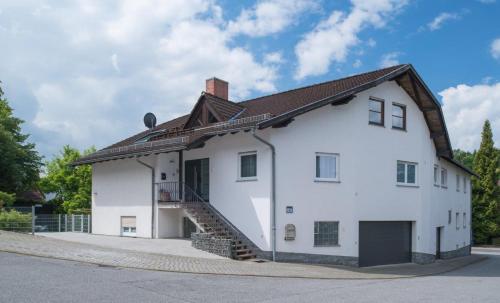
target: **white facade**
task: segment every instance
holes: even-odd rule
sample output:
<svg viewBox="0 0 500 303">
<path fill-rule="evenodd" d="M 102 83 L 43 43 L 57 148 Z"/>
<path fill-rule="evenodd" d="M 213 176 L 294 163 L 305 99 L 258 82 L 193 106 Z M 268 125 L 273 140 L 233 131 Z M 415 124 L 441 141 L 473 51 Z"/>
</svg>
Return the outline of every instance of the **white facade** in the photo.
<svg viewBox="0 0 500 303">
<path fill-rule="evenodd" d="M 436 151 L 423 115 L 415 103 L 395 82 L 391 81 L 360 93 L 348 104 L 336 106 L 328 105 L 296 117 L 291 124 L 283 128 L 270 128 L 257 133 L 276 147 L 276 200 L 277 252 L 357 257 L 359 249 L 358 221 L 412 221 L 412 252 L 436 254 L 436 227 L 442 226 L 441 251 L 450 251 L 470 245 L 470 191 L 469 174 L 445 160 L 436 157 Z M 183 160 L 209 158 L 209 202 L 263 251 L 271 251 L 271 153 L 269 147 L 256 140 L 249 131 L 213 137 L 201 148 L 183 151 Z M 132 159 L 93 164 L 93 232 L 100 234 L 120 235 L 120 216 L 137 216 L 137 237 L 151 237 L 152 200 L 151 195 L 151 171 Z M 155 182 L 179 181 L 179 152 L 172 152 L 140 158 L 155 167 Z M 182 237 L 182 209 L 158 209 L 155 204 L 155 237 Z M 315 181 L 316 153 L 336 154 L 338 158 L 338 182 Z M 326 247 L 314 247 L 314 221 L 339 221 L 338 245 Z M 238 154 L 245 152 L 257 152 L 257 179 L 243 181 L 238 178 Z M 401 186 L 396 183 L 396 169 L 398 161 L 417 163 L 417 186 Z M 368 124 L 368 101 L 370 97 L 385 99 L 385 127 Z M 406 130 L 391 129 L 391 107 L 393 102 L 406 105 Z M 434 165 L 447 169 L 447 187 L 434 186 Z M 295 224 L 297 237 L 292 241 L 284 241 L 285 224 Z M 460 190 L 456 188 L 456 174 L 460 177 Z M 286 213 L 287 206 L 293 207 L 293 213 Z M 464 193 L 464 177 L 467 189 Z M 457 212 L 459 223 L 455 224 Z M 449 223 L 449 210 L 452 214 Z"/>
</svg>

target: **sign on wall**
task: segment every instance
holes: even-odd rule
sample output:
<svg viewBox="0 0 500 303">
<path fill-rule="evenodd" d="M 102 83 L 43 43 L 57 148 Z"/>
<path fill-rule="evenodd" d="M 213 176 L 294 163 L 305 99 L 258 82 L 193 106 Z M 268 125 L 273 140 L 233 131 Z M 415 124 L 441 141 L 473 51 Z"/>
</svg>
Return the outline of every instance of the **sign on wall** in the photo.
<svg viewBox="0 0 500 303">
<path fill-rule="evenodd" d="M 284 240 L 288 241 L 295 240 L 296 234 L 296 229 L 294 224 L 286 224 L 285 227 L 285 238 Z"/>
</svg>

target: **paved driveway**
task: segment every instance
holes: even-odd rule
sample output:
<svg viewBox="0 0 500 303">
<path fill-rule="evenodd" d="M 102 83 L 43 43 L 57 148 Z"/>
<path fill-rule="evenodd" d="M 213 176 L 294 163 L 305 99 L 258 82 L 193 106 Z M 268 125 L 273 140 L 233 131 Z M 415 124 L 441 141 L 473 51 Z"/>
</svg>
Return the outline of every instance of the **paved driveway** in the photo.
<svg viewBox="0 0 500 303">
<path fill-rule="evenodd" d="M 37 233 L 37 235 L 62 240 L 111 248 L 123 249 L 142 252 L 180 256 L 213 259 L 226 259 L 226 258 L 196 249 L 191 246 L 191 241 L 187 239 L 151 239 L 124 237 L 99 235 L 83 233 L 62 232 L 60 233 Z"/>
<path fill-rule="evenodd" d="M 0 302 L 125 302 L 284 302 L 288 303 L 299 302 L 430 302 L 479 302 L 483 303 L 500 302 L 500 249 L 497 255 L 491 255 L 489 259 L 457 270 L 439 275 L 404 279 L 362 280 L 331 280 L 275 278 L 188 274 L 103 267 L 85 263 L 74 262 L 4 253 L 0 253 Z"/>
<path fill-rule="evenodd" d="M 245 262 L 226 259 L 208 259 L 162 254 L 147 253 L 59 240 L 45 237 L 0 231 L 0 251 L 17 253 L 68 260 L 84 262 L 109 266 L 191 273 L 278 277 L 290 277 L 332 279 L 380 279 L 410 277 L 440 273 L 452 270 L 481 260 L 481 256 L 473 256 L 442 261 L 427 265 L 405 264 L 394 266 L 383 266 L 361 269 L 346 267 L 318 266 L 302 264 L 278 263 L 271 262 L 259 263 L 249 261 Z"/>
</svg>

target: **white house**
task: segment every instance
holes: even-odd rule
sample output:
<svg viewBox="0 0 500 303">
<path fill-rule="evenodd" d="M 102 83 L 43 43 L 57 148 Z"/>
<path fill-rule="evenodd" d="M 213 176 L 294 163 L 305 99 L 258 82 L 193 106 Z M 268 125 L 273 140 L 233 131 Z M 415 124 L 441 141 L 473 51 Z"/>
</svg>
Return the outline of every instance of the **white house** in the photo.
<svg viewBox="0 0 500 303">
<path fill-rule="evenodd" d="M 206 238 L 231 240 L 233 258 L 242 259 L 257 256 L 276 260 L 366 266 L 406 262 L 429 263 L 436 259 L 469 255 L 471 239 L 471 219 L 470 170 L 455 162 L 440 104 L 410 64 L 405 64 L 236 103 L 228 100 L 228 83 L 216 78 L 208 79 L 206 88 L 189 114 L 164 123 L 78 160 L 75 165 L 92 164 L 92 231 L 97 234 L 131 236 L 151 238 L 188 237 L 195 231 L 207 234 Z"/>
</svg>

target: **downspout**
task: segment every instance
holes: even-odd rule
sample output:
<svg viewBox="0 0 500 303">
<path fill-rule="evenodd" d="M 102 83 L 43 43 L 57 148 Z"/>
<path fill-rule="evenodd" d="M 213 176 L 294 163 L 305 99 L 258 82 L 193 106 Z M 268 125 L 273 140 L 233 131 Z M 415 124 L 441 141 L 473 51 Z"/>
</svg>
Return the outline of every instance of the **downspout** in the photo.
<svg viewBox="0 0 500 303">
<path fill-rule="evenodd" d="M 151 225 L 151 237 L 153 240 L 154 236 L 154 231 L 155 219 L 154 221 L 155 213 L 155 172 L 154 167 L 144 162 L 143 162 L 137 158 L 136 157 L 136 161 L 140 164 L 150 169 L 151 169 L 152 177 L 152 192 L 151 196 L 152 202 L 152 209 L 151 220 L 152 218 Z"/>
<path fill-rule="evenodd" d="M 252 132 L 253 137 L 264 144 L 270 147 L 272 153 L 271 164 L 271 170 L 272 168 L 271 177 L 271 224 L 272 232 L 271 236 L 272 256 L 272 260 L 276 262 L 276 177 L 275 152 L 275 148 L 272 144 L 260 137 L 256 133 L 256 129 L 253 127 Z"/>
</svg>

